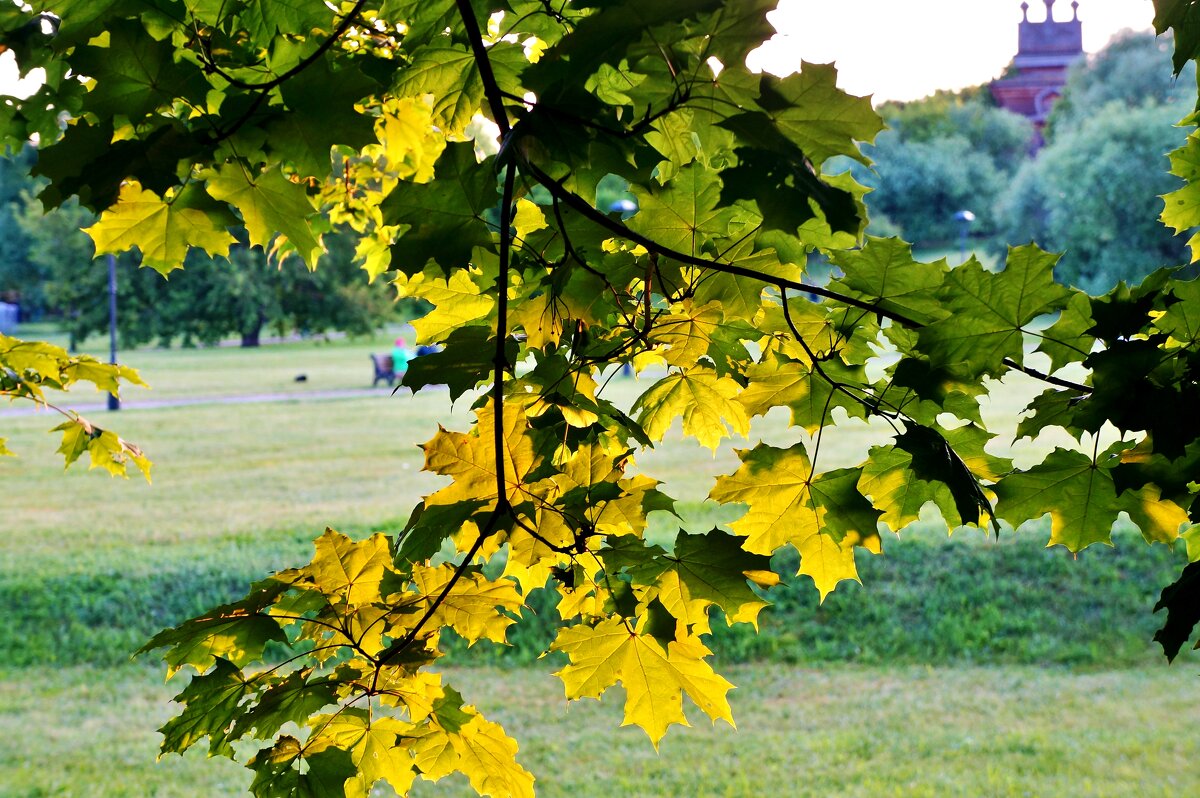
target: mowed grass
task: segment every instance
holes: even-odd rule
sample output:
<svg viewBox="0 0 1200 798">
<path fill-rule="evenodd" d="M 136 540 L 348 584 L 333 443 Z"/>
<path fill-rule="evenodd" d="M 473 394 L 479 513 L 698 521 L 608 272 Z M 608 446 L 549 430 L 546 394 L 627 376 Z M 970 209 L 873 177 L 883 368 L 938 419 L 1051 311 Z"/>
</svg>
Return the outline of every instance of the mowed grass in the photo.
<svg viewBox="0 0 1200 798">
<path fill-rule="evenodd" d="M 566 706 L 560 683 L 545 669 L 450 668 L 445 679 L 520 741 L 519 761 L 536 775 L 539 796 L 570 798 L 609 796 L 1041 796 L 1186 796 L 1200 792 L 1200 741 L 1193 732 L 1200 701 L 1193 673 L 1161 666 L 1132 671 L 1089 673 L 1027 667 L 869 668 L 843 664 L 815 670 L 785 666 L 734 666 L 724 670 L 738 689 L 730 693 L 738 728 L 712 724 L 692 706 L 688 710 L 695 728 L 672 728 L 657 754 L 639 728 L 621 728 L 620 692 Z M 53 796 L 188 798 L 245 794 L 252 773 L 225 759 L 207 760 L 200 749 L 154 762 L 158 741 L 153 729 L 168 717 L 165 688 L 156 674 L 141 668 L 106 670 L 81 667 L 58 671 L 36 670 L 0 671 L 0 794 L 14 798 Z M 465 796 L 475 794 L 458 775 L 436 785 L 418 783 L 418 796 Z"/>
<path fill-rule="evenodd" d="M 235 765 L 191 755 L 154 764 L 156 733 L 183 681 L 162 685 L 161 672 L 148 667 L 53 666 L 87 661 L 88 647 L 115 663 L 142 640 L 125 615 L 153 629 L 236 594 L 248 580 L 309 559 L 312 539 L 328 524 L 358 535 L 401 528 L 414 502 L 442 481 L 424 472 L 418 443 L 432 437 L 439 424 L 466 430 L 470 400 L 461 398 L 452 411 L 442 390 L 319 400 L 302 392 L 351 390 L 370 384 L 369 351 L 387 351 L 384 341 L 287 344 L 251 352 L 233 349 L 130 353 L 126 358 L 156 386 L 147 396 L 208 401 L 215 397 L 299 392 L 286 401 L 128 409 L 95 419 L 144 446 L 155 463 L 154 482 L 109 479 L 77 466 L 64 473 L 47 430 L 56 423 L 50 415 L 0 415 L 0 433 L 22 457 L 0 460 L 4 492 L 0 541 L 0 600 L 37 611 L 4 628 L 39 627 L 41 648 L 24 658 L 23 640 L 0 631 L 0 796 L 236 795 L 245 792 L 250 773 Z M 860 622 L 868 642 L 880 611 L 863 597 L 906 605 L 905 613 L 890 619 L 889 636 L 974 633 L 986 641 L 1024 592 L 1046 598 L 1045 616 L 1025 617 L 1024 632 L 1036 636 L 1039 625 L 1113 624 L 1104 605 L 1074 617 L 1069 592 L 1056 602 L 1054 578 L 1108 554 L 1088 550 L 1077 565 L 1040 548 L 1045 532 L 1030 530 L 1001 540 L 1054 565 L 1032 586 L 1030 574 L 989 573 L 977 586 L 1005 585 L 995 604 L 930 594 L 945 628 L 914 616 L 915 591 L 940 589 L 932 569 L 904 594 L 907 575 L 864 571 L 865 589 L 851 584 L 817 609 L 811 587 L 801 583 L 809 626 L 794 629 L 789 602 L 781 602 L 772 636 L 826 645 L 828 664 L 808 669 L 773 661 L 728 667 L 740 730 L 714 729 L 695 713 L 696 730 L 674 730 L 657 756 L 639 730 L 620 729 L 620 694 L 566 708 L 552 668 L 453 668 L 450 680 L 522 742 L 522 761 L 538 775 L 542 795 L 952 795 L 1181 795 L 1197 793 L 1197 741 L 1189 726 L 1200 706 L 1193 658 L 1171 669 L 1144 650 L 1137 669 L 1105 672 L 1103 651 L 1080 654 L 1087 671 L 1053 667 L 953 665 L 932 668 L 891 666 L 886 646 L 869 657 L 872 668 L 848 663 L 863 646 L 836 646 L 836 624 Z M 733 472 L 738 463 L 730 445 L 712 455 L 671 435 L 665 444 L 639 458 L 640 467 L 663 480 L 695 532 L 737 516 L 702 503 L 716 474 Z M 1020 408 L 1039 388 L 1023 378 L 1001 389 L 985 410 L 991 424 L 1010 431 L 989 448 L 1024 459 L 1064 441 L 1050 437 L 1008 448 Z M 1145 574 L 1175 567 L 1166 555 L 1134 569 L 1118 560 L 1096 589 L 1146 613 L 1160 585 Z M 938 551 L 937 568 L 960 561 L 992 562 L 979 537 L 937 535 L 933 519 L 894 560 L 915 564 L 923 551 Z M 828 431 L 821 442 L 821 469 L 859 463 L 888 430 L 854 421 Z M 775 413 L 756 422 L 745 448 L 763 438 L 780 447 L 804 438 Z M 609 393 L 624 407 L 651 382 L 615 379 Z M 679 522 L 664 514 L 653 519 L 651 535 L 666 542 Z M 420 794 L 469 794 L 462 781 Z M 942 580 L 955 592 L 970 589 L 965 581 Z M 731 640 L 753 655 L 770 650 Z"/>
</svg>

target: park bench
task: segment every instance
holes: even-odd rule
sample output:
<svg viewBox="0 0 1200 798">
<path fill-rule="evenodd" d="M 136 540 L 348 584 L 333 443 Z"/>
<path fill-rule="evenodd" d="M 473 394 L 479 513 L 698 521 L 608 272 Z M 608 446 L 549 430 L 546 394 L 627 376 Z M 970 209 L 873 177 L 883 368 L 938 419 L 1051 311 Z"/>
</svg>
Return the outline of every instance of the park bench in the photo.
<svg viewBox="0 0 1200 798">
<path fill-rule="evenodd" d="M 371 354 L 370 356 L 374 369 L 373 388 L 380 380 L 384 380 L 389 386 L 393 385 L 396 377 L 394 369 L 394 363 L 392 355 L 388 354 Z"/>
</svg>

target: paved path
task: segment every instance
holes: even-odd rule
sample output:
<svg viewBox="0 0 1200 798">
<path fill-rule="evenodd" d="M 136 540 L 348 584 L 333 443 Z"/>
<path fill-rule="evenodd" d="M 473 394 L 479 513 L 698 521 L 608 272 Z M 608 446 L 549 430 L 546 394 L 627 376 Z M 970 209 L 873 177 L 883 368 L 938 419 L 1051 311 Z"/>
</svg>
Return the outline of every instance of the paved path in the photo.
<svg viewBox="0 0 1200 798">
<path fill-rule="evenodd" d="M 121 408 L 133 410 L 215 404 L 225 404 L 229 405 L 293 401 L 298 402 L 374 396 L 389 398 L 391 390 L 381 387 L 288 393 L 281 392 L 228 396 L 214 396 L 157 400 L 153 399 L 122 400 Z M 68 394 L 65 398 L 59 394 L 57 404 L 65 409 L 70 408 L 83 415 L 106 411 L 107 405 L 103 402 L 72 403 Z M 0 417 L 25 416 L 45 412 L 26 400 L 22 400 L 7 406 L 0 406 Z"/>
</svg>

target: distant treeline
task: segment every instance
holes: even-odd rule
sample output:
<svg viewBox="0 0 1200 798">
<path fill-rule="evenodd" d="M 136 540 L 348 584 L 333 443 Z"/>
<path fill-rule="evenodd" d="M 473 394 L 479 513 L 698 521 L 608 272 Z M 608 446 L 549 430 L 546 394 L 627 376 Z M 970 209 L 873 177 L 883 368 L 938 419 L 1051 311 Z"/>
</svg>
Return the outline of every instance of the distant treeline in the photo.
<svg viewBox="0 0 1200 798">
<path fill-rule="evenodd" d="M 254 346 L 265 330 L 313 332 L 340 330 L 355 334 L 370 332 L 408 309 L 395 303 L 395 290 L 382 279 L 369 285 L 362 270 L 353 262 L 357 240 L 351 232 L 332 230 L 323 236 L 327 249 L 318 269 L 310 272 L 297 258 L 279 262 L 244 244 L 234 245 L 228 258 L 211 257 L 196 249 L 188 255 L 185 270 L 173 272 L 167 279 L 150 268 L 138 268 L 136 251 L 118 257 L 119 332 L 124 346 L 155 342 L 210 343 L 230 337 L 240 338 L 243 345 Z M 38 155 L 31 146 L 0 159 L 0 300 L 20 305 L 22 320 L 52 319 L 60 323 L 75 341 L 108 329 L 108 271 L 105 258 L 95 259 L 92 241 L 82 230 L 95 222 L 95 215 L 72 199 L 46 213 L 38 196 L 43 183 L 28 174 Z"/>
<path fill-rule="evenodd" d="M 1194 74 L 1172 77 L 1170 40 L 1127 31 L 1114 38 L 1104 50 L 1074 65 L 1061 99 L 1055 104 L 1045 132 L 1046 146 L 1031 159 L 1028 148 L 1034 131 L 1027 120 L 997 107 L 987 87 L 938 93 L 921 101 L 885 104 L 879 109 L 890 127 L 865 151 L 875 162 L 872 168 L 851 165 L 858 179 L 875 189 L 867 198 L 875 235 L 899 235 L 923 248 L 949 245 L 959 233 L 955 212 L 969 209 L 977 217 L 970 230 L 975 243 L 998 249 L 1034 241 L 1049 250 L 1065 253 L 1056 276 L 1093 293 L 1106 290 L 1121 280 L 1136 281 L 1159 267 L 1186 262 L 1185 238 L 1177 237 L 1156 221 L 1163 207 L 1159 196 L 1180 187 L 1182 181 L 1167 174 L 1167 153 L 1182 145 L 1188 131 L 1175 125 L 1191 112 Z"/>
</svg>

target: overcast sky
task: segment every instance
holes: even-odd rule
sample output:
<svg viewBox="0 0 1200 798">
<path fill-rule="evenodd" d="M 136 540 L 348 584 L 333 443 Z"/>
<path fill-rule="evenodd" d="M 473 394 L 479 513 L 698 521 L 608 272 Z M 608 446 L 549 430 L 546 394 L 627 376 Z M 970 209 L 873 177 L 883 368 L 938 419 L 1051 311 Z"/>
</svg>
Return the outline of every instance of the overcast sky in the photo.
<svg viewBox="0 0 1200 798">
<path fill-rule="evenodd" d="M 1020 0 L 784 0 L 769 18 L 780 33 L 751 57 L 750 64 L 782 75 L 797 69 L 801 59 L 820 63 L 837 62 L 841 87 L 857 95 L 874 95 L 876 101 L 917 99 L 940 89 L 956 89 L 984 83 L 997 78 L 1016 52 L 1017 27 L 1022 15 Z M 1079 0 L 1079 18 L 1083 21 L 1084 47 L 1089 53 L 1101 49 L 1114 33 L 1126 28 L 1149 29 L 1153 22 L 1152 0 Z M 1054 10 L 1056 20 L 1071 19 L 1072 10 L 1069 0 L 1057 0 Z M 1029 18 L 1035 22 L 1045 19 L 1044 0 L 1030 0 Z"/>
<path fill-rule="evenodd" d="M 1017 24 L 1021 18 L 1020 0 L 781 0 L 779 8 L 769 16 L 780 33 L 752 57 L 750 65 L 783 74 L 796 70 L 802 60 L 838 63 L 841 87 L 858 95 L 874 95 L 876 101 L 918 99 L 938 89 L 955 89 L 987 82 L 998 76 L 1016 51 Z M 1085 49 L 1091 53 L 1101 48 L 1113 34 L 1125 28 L 1149 29 L 1153 15 L 1152 0 L 1080 0 L 1079 15 L 1083 23 Z M 15 93 L 16 68 L 11 51 L 0 55 L 0 93 Z M 1073 11 L 1068 0 L 1057 0 L 1055 11 L 1057 19 L 1069 19 Z M 1044 0 L 1031 0 L 1030 19 L 1045 19 Z M 36 90 L 36 83 L 22 88 Z"/>
</svg>

